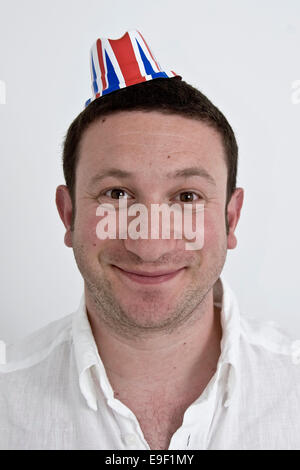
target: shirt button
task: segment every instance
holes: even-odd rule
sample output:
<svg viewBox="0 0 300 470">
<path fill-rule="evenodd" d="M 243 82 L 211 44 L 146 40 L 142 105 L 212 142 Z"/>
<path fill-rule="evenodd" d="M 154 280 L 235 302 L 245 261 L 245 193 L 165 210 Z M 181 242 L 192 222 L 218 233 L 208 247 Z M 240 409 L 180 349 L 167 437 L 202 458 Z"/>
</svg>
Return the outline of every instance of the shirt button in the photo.
<svg viewBox="0 0 300 470">
<path fill-rule="evenodd" d="M 126 445 L 131 446 L 133 446 L 138 445 L 138 441 L 137 437 L 133 434 L 126 434 L 124 437 L 124 441 Z"/>
</svg>

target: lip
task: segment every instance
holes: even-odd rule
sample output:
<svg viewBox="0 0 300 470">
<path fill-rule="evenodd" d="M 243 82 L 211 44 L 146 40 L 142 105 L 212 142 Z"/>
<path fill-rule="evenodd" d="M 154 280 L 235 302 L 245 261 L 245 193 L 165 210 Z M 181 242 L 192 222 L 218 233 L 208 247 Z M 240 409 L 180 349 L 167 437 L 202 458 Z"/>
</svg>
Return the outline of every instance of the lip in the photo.
<svg viewBox="0 0 300 470">
<path fill-rule="evenodd" d="M 186 268 L 184 267 L 174 271 L 158 271 L 149 273 L 145 271 L 127 271 L 114 265 L 112 266 L 117 269 L 122 275 L 138 283 L 143 284 L 155 284 L 162 283 L 174 278 L 181 272 Z"/>
</svg>

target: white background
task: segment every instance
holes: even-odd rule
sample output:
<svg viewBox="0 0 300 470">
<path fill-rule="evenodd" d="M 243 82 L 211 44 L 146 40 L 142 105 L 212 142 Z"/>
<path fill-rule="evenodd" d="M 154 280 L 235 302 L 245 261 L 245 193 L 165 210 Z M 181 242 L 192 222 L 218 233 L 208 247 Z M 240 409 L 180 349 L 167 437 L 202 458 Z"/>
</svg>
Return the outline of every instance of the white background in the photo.
<svg viewBox="0 0 300 470">
<path fill-rule="evenodd" d="M 0 104 L 1 212 L 0 250 L 1 255 L 0 272 L 1 279 L 0 338 L 9 343 L 75 310 L 82 293 L 83 283 L 70 248 L 63 244 L 64 228 L 55 206 L 55 191 L 58 184 L 64 183 L 61 160 L 62 141 L 69 124 L 83 108 L 85 100 L 90 97 L 89 49 L 97 37 L 120 38 L 128 29 L 140 29 L 161 64 L 182 75 L 185 80 L 200 89 L 224 112 L 235 132 L 240 147 L 238 182 L 245 190 L 245 201 L 237 233 L 239 246 L 234 250 L 229 250 L 224 275 L 238 297 L 242 312 L 246 315 L 278 322 L 294 338 L 300 337 L 299 284 L 300 255 L 299 251 L 300 153 L 300 104 L 292 103 L 292 84 L 300 78 L 300 2 L 296 0 L 206 0 L 148 0 L 109 0 L 0 0 L 0 79 L 6 83 L 6 104 Z"/>
</svg>

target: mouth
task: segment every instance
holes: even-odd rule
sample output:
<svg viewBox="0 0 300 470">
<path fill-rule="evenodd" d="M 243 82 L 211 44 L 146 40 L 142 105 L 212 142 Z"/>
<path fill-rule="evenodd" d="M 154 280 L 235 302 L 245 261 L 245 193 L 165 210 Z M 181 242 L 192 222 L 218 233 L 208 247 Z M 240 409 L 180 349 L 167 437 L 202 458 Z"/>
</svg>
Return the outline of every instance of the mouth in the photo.
<svg viewBox="0 0 300 470">
<path fill-rule="evenodd" d="M 170 280 L 176 277 L 177 275 L 185 270 L 185 267 L 181 268 L 177 270 L 169 271 L 158 271 L 154 272 L 138 271 L 128 271 L 114 265 L 112 265 L 121 275 L 135 282 L 142 284 L 157 284 L 165 282 Z"/>
</svg>

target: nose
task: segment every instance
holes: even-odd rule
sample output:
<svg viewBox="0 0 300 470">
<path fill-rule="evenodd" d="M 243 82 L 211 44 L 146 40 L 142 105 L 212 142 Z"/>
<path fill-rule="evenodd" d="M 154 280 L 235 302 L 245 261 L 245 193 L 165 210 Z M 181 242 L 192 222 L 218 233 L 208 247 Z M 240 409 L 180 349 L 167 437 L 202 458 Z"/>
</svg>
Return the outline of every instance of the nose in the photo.
<svg viewBox="0 0 300 470">
<path fill-rule="evenodd" d="M 153 215 L 151 205 L 150 203 L 145 203 L 142 211 L 143 217 L 140 219 L 142 223 L 147 221 L 142 231 L 144 235 L 140 238 L 130 235 L 132 231 L 128 230 L 127 237 L 124 241 L 125 248 L 136 255 L 145 262 L 154 262 L 166 255 L 169 259 L 171 254 L 174 258 L 174 252 L 182 249 L 183 240 L 174 235 L 174 224 L 170 220 L 168 213 L 167 211 L 164 215 L 160 214 L 158 218 Z"/>
<path fill-rule="evenodd" d="M 165 255 L 173 254 L 180 249 L 179 247 L 179 243 L 182 243 L 182 240 L 170 239 L 139 239 L 135 240 L 128 238 L 124 240 L 125 248 L 136 255 L 145 262 L 155 262 L 161 258 Z"/>
</svg>

